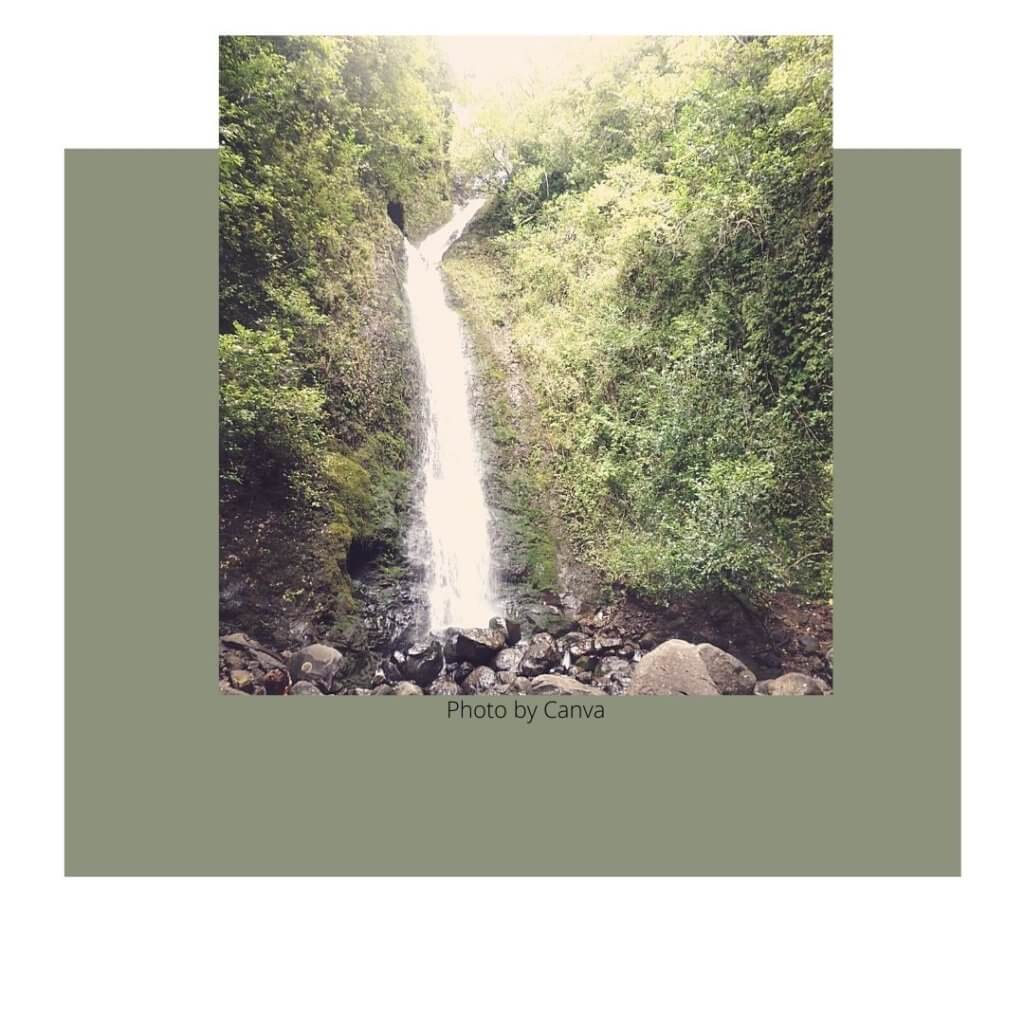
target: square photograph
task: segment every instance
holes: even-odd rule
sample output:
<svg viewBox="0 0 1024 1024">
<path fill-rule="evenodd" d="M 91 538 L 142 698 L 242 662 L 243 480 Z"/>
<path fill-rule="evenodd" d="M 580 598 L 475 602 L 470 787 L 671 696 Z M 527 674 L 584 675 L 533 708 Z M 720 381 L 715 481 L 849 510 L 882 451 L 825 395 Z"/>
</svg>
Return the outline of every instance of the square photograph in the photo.
<svg viewBox="0 0 1024 1024">
<path fill-rule="evenodd" d="M 219 55 L 219 689 L 225 695 L 516 697 L 609 699 L 624 696 L 827 696 L 833 694 L 832 41 L 824 36 L 616 37 L 224 36 Z"/>
</svg>

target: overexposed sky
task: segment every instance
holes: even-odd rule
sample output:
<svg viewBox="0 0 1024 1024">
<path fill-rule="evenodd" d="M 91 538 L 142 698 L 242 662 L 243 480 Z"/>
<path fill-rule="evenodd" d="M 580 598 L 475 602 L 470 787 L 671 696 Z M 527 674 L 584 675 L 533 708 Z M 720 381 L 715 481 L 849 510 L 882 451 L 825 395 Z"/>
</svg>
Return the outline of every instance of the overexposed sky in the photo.
<svg viewBox="0 0 1024 1024">
<path fill-rule="evenodd" d="M 628 43 L 624 37 L 603 36 L 443 36 L 435 38 L 458 81 L 478 93 L 505 89 L 528 81 L 549 84 L 576 71 L 590 69 Z"/>
</svg>

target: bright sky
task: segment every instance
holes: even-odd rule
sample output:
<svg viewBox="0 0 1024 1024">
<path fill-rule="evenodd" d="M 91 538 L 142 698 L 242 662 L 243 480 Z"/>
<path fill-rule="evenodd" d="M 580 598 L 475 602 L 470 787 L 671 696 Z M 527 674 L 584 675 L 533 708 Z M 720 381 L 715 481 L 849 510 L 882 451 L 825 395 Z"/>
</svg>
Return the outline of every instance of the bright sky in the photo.
<svg viewBox="0 0 1024 1024">
<path fill-rule="evenodd" d="M 475 92 L 490 92 L 496 89 L 503 90 L 529 80 L 550 83 L 580 68 L 593 67 L 627 42 L 622 37 L 570 36 L 449 36 L 436 39 L 458 82 L 463 82 Z"/>
</svg>

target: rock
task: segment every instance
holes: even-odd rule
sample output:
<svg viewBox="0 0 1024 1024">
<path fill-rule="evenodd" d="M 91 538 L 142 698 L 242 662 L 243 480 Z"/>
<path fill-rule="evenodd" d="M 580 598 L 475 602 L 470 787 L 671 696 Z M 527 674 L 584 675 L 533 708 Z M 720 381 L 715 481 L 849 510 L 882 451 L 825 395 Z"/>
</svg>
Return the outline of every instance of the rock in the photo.
<svg viewBox="0 0 1024 1024">
<path fill-rule="evenodd" d="M 800 635 L 797 641 L 799 648 L 804 652 L 810 654 L 815 654 L 820 653 L 821 649 L 819 642 L 813 636 L 807 635 Z"/>
<path fill-rule="evenodd" d="M 788 673 L 775 679 L 757 682 L 753 691 L 755 695 L 772 696 L 828 695 L 832 692 L 830 687 L 822 680 L 799 673 Z"/>
<path fill-rule="evenodd" d="M 697 648 L 719 693 L 726 695 L 748 695 L 753 693 L 756 680 L 755 675 L 739 660 L 725 651 L 710 644 L 702 643 Z"/>
<path fill-rule="evenodd" d="M 255 682 L 255 678 L 252 672 L 240 669 L 235 669 L 230 671 L 229 676 L 231 685 L 238 689 L 252 691 Z"/>
<path fill-rule="evenodd" d="M 233 687 L 225 681 L 221 681 L 219 688 L 219 692 L 223 695 L 231 695 L 246 696 L 251 695 L 244 691 Z"/>
<path fill-rule="evenodd" d="M 550 605 L 539 604 L 525 606 L 522 616 L 524 623 L 530 627 L 533 634 L 546 633 L 556 637 L 563 635 L 574 629 L 577 624 L 574 620 L 566 616 L 558 609 Z"/>
<path fill-rule="evenodd" d="M 253 646 L 252 642 L 246 633 L 235 633 L 221 637 L 220 642 L 225 645 L 247 649 Z"/>
<path fill-rule="evenodd" d="M 448 662 L 467 661 L 477 664 L 485 664 L 500 650 L 505 646 L 505 634 L 495 629 L 468 629 L 454 631 L 449 635 L 444 648 L 444 655 Z"/>
<path fill-rule="evenodd" d="M 322 695 L 322 691 L 315 683 L 305 680 L 300 680 L 292 684 L 290 691 L 291 695 Z"/>
<path fill-rule="evenodd" d="M 340 652 L 333 648 L 322 644 L 314 644 L 302 648 L 292 656 L 289 666 L 291 678 L 295 681 L 312 681 L 325 693 L 335 692 L 342 688 L 334 681 L 343 663 L 343 657 Z"/>
<path fill-rule="evenodd" d="M 462 692 L 466 694 L 476 694 L 491 691 L 496 687 L 498 681 L 496 673 L 490 668 L 485 666 L 481 666 L 474 669 L 461 684 Z"/>
<path fill-rule="evenodd" d="M 550 634 L 542 632 L 535 634 L 525 652 L 519 665 L 520 674 L 526 676 L 535 676 L 543 673 L 560 662 L 560 653 L 554 639 Z"/>
<path fill-rule="evenodd" d="M 394 695 L 398 696 L 417 695 L 424 695 L 424 692 L 420 686 L 411 681 L 401 681 L 394 688 Z"/>
<path fill-rule="evenodd" d="M 500 688 L 506 691 L 516 688 L 517 675 L 515 671 L 501 671 L 497 672 L 497 677 Z"/>
<path fill-rule="evenodd" d="M 539 695 L 548 694 L 581 695 L 600 697 L 604 695 L 603 691 L 595 687 L 583 683 L 569 676 L 547 674 L 543 674 L 527 681 L 526 693 Z"/>
<path fill-rule="evenodd" d="M 404 672 L 404 665 L 398 665 L 392 657 L 384 660 L 381 665 L 382 672 L 386 681 L 391 682 L 397 682 L 402 679 Z"/>
<path fill-rule="evenodd" d="M 442 671 L 444 664 L 444 659 L 442 645 L 436 640 L 430 639 L 410 647 L 406 653 L 405 678 L 413 681 L 422 686 L 431 683 Z"/>
<path fill-rule="evenodd" d="M 450 667 L 450 673 L 455 682 L 461 684 L 470 674 L 476 666 L 471 662 L 465 661 Z"/>
<path fill-rule="evenodd" d="M 458 696 L 462 692 L 459 685 L 453 680 L 446 677 L 443 677 L 434 681 L 430 688 L 430 694 L 438 696 Z"/>
<path fill-rule="evenodd" d="M 594 672 L 595 680 L 615 674 L 631 675 L 633 668 L 633 664 L 625 658 L 616 655 L 612 655 L 601 658 Z"/>
<path fill-rule="evenodd" d="M 515 648 L 505 648 L 496 654 L 490 663 L 491 667 L 498 673 L 505 672 L 511 672 L 515 675 L 522 660 L 523 654 L 522 650 Z"/>
<path fill-rule="evenodd" d="M 639 641 L 639 646 L 641 650 L 646 651 L 652 650 L 656 647 L 658 642 L 656 637 L 652 632 L 648 631 L 642 635 Z"/>
<path fill-rule="evenodd" d="M 594 651 L 599 654 L 604 654 L 620 649 L 624 641 L 622 637 L 616 634 L 600 634 L 594 638 L 593 643 Z"/>
<path fill-rule="evenodd" d="M 515 645 L 522 637 L 522 629 L 520 623 L 503 617 L 495 617 L 490 619 L 489 624 L 489 628 L 504 633 L 506 640 L 505 642 L 510 646 Z"/>
<path fill-rule="evenodd" d="M 282 695 L 287 691 L 289 679 L 287 672 L 282 668 L 274 668 L 264 674 L 261 679 L 260 683 L 268 694 L 273 695 Z"/>
<path fill-rule="evenodd" d="M 233 650 L 223 654 L 222 661 L 225 667 L 229 669 L 243 669 L 246 665 L 246 660 L 241 654 Z"/>
<path fill-rule="evenodd" d="M 663 695 L 716 696 L 720 694 L 696 645 L 677 639 L 672 639 L 663 643 L 644 656 L 636 666 L 631 679 L 625 690 L 627 695 Z"/>
<path fill-rule="evenodd" d="M 373 688 L 372 695 L 379 696 L 387 696 L 394 695 L 396 689 L 391 684 L 383 683 Z"/>
<path fill-rule="evenodd" d="M 255 658 L 260 668 L 266 671 L 271 671 L 275 669 L 285 670 L 287 664 L 284 660 L 259 649 L 253 648 L 251 652 Z"/>
</svg>

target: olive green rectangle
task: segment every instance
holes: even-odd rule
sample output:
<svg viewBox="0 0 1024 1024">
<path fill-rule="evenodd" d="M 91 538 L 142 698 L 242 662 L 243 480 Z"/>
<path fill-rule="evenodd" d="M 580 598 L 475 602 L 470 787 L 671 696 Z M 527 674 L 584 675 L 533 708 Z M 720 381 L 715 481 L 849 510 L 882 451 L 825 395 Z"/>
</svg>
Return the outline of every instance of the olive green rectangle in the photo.
<svg viewBox="0 0 1024 1024">
<path fill-rule="evenodd" d="M 825 699 L 609 699 L 601 721 L 449 722 L 444 700 L 227 700 L 217 693 L 217 159 L 215 151 L 70 151 L 66 157 L 66 872 L 71 875 L 222 874 L 957 874 L 959 867 L 959 158 L 957 151 L 838 151 L 835 160 L 836 572 L 836 696 Z"/>
</svg>

